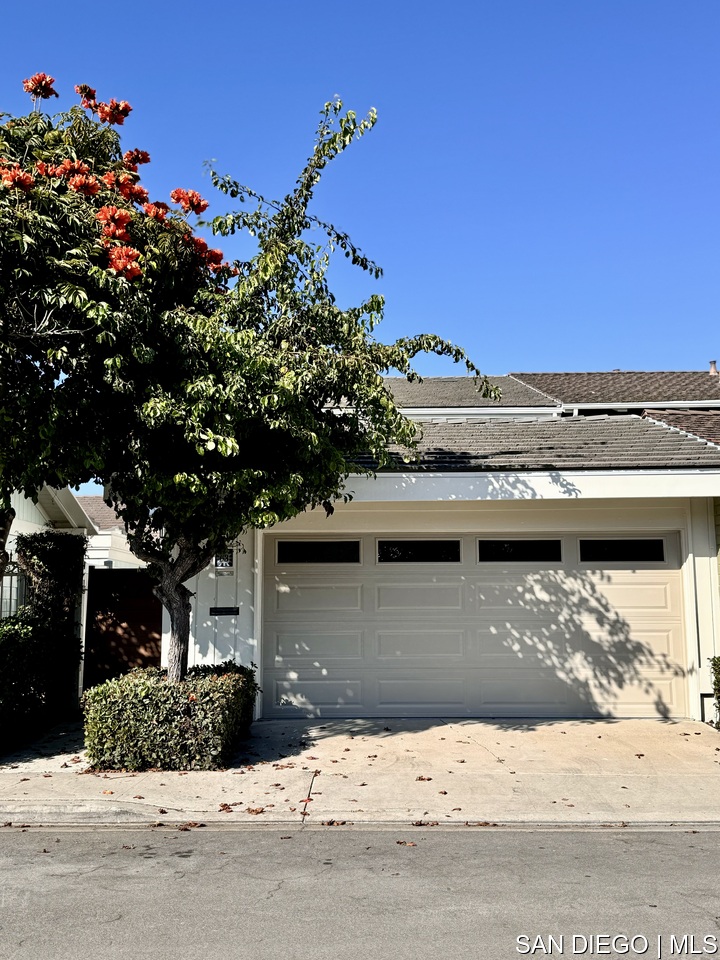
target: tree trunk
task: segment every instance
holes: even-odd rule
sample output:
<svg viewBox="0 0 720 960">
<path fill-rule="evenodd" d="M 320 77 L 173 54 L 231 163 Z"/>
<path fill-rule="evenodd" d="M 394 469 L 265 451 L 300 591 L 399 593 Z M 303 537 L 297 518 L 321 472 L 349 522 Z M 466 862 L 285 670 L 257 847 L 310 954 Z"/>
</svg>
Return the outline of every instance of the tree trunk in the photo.
<svg viewBox="0 0 720 960">
<path fill-rule="evenodd" d="M 4 574 L 5 569 L 9 561 L 9 555 L 6 548 L 13 520 L 16 515 L 15 510 L 10 506 L 5 508 L 0 508 L 0 580 Z"/>
<path fill-rule="evenodd" d="M 168 682 L 179 682 L 183 680 L 187 671 L 190 629 L 191 601 L 192 594 L 190 590 L 174 578 L 164 578 L 155 589 L 155 593 L 169 612 L 171 629 L 168 657 Z"/>
</svg>

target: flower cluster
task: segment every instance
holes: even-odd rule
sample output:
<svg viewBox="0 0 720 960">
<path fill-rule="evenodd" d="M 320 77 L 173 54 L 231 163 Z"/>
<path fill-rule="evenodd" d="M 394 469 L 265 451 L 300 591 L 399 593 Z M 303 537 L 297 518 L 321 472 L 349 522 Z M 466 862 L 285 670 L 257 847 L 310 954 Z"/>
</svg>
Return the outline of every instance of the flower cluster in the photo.
<svg viewBox="0 0 720 960">
<path fill-rule="evenodd" d="M 97 102 L 91 109 L 95 110 L 101 120 L 110 124 L 121 125 L 132 110 L 131 105 L 126 101 L 118 101 L 113 98 L 109 103 Z"/>
<path fill-rule="evenodd" d="M 165 220 L 170 208 L 165 203 L 158 201 L 151 203 L 145 203 L 143 209 L 149 218 L 158 220 L 160 222 Z"/>
<path fill-rule="evenodd" d="M 174 189 L 170 195 L 171 200 L 180 205 L 185 213 L 190 212 L 199 214 L 205 211 L 209 205 L 208 201 L 204 200 L 197 191 L 191 190 Z"/>
<path fill-rule="evenodd" d="M 107 243 L 111 239 L 123 242 L 129 241 L 130 237 L 127 231 L 127 227 L 132 218 L 130 213 L 115 206 L 103 206 L 96 214 L 96 219 L 103 224 L 102 234 Z"/>
<path fill-rule="evenodd" d="M 96 195 L 100 189 L 100 184 L 96 177 L 79 174 L 68 178 L 68 187 L 72 190 L 88 197 Z"/>
<path fill-rule="evenodd" d="M 186 235 L 186 239 L 192 244 L 194 251 L 203 264 L 205 264 L 211 271 L 216 272 L 220 269 L 223 264 L 223 252 L 219 249 L 209 249 L 208 245 L 204 239 L 190 235 Z"/>
<path fill-rule="evenodd" d="M 55 165 L 49 165 L 46 167 L 47 173 L 51 176 L 70 177 L 76 175 L 85 175 L 90 173 L 90 167 L 82 161 L 66 159 L 59 164 Z M 40 164 L 38 163 L 36 168 L 40 169 Z M 46 164 L 43 164 L 44 169 Z"/>
<path fill-rule="evenodd" d="M 138 165 L 150 163 L 150 157 L 148 152 L 137 149 L 125 152 L 123 155 L 123 166 L 130 171 L 136 172 Z"/>
<path fill-rule="evenodd" d="M 96 90 L 88 85 L 86 84 L 75 85 L 75 90 L 81 97 L 81 106 L 94 112 L 96 108 Z"/>
<path fill-rule="evenodd" d="M 148 202 L 149 198 L 148 192 L 144 187 L 140 186 L 130 173 L 123 173 L 116 176 L 115 185 L 122 196 L 129 201 L 141 204 Z"/>
<path fill-rule="evenodd" d="M 14 188 L 27 192 L 32 188 L 35 182 L 33 176 L 29 173 L 23 170 L 18 163 L 14 163 L 0 170 L 0 180 L 5 188 Z M 5 163 L 5 161 L 0 160 L 0 163 Z"/>
<path fill-rule="evenodd" d="M 136 262 L 140 255 L 138 251 L 131 247 L 125 246 L 116 246 L 109 248 L 108 253 L 109 269 L 129 280 L 141 276 L 142 270 Z"/>
<path fill-rule="evenodd" d="M 30 94 L 35 100 L 44 99 L 48 99 L 53 96 L 58 98 L 59 94 L 53 89 L 54 78 L 44 73 L 37 73 L 23 81 L 23 89 Z"/>
</svg>

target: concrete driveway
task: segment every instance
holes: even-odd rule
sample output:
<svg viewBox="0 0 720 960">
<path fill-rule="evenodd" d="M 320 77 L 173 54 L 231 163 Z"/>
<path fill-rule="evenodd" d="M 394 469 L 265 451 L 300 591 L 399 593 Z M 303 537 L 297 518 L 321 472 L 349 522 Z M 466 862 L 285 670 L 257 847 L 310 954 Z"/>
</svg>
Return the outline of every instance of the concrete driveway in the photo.
<svg viewBox="0 0 720 960">
<path fill-rule="evenodd" d="M 58 732 L 51 738 L 0 762 L 0 820 L 31 823 L 92 822 L 96 823 L 198 820 L 237 824 L 292 822 L 314 824 L 373 823 L 501 825 L 720 824 L 720 733 L 704 723 L 654 720 L 510 721 L 446 719 L 294 721 L 259 721 L 229 770 L 206 773 L 88 773 L 85 768 L 79 729 Z"/>
</svg>

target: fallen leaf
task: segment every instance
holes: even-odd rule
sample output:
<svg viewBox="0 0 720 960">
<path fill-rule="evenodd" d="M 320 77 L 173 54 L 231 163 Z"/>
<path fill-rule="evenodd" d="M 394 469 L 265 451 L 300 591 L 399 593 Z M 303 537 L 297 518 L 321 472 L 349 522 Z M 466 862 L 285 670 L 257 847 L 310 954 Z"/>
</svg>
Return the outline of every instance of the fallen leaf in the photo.
<svg viewBox="0 0 720 960">
<path fill-rule="evenodd" d="M 415 842 L 402 840 L 397 840 L 395 844 L 400 845 L 416 847 L 417 845 Z"/>
<path fill-rule="evenodd" d="M 462 808 L 452 808 L 453 813 L 454 812 L 457 811 L 461 811 Z"/>
<path fill-rule="evenodd" d="M 439 794 L 443 795 L 447 795 L 447 791 L 445 790 L 441 790 L 440 789 Z"/>
<path fill-rule="evenodd" d="M 634 755 L 638 758 L 642 758 L 646 755 L 643 753 L 638 753 Z"/>
<path fill-rule="evenodd" d="M 290 835 L 284 835 L 280 837 L 281 840 L 285 840 L 290 839 L 293 837 Z"/>
<path fill-rule="evenodd" d="M 421 776 L 417 776 L 415 781 L 431 781 L 433 777 Z"/>
<path fill-rule="evenodd" d="M 143 795 L 135 795 L 134 794 L 133 799 L 145 799 Z"/>
<path fill-rule="evenodd" d="M 493 827 L 497 827 L 498 825 L 496 822 L 482 821 L 473 822 L 465 821 L 465 826 Z"/>
<path fill-rule="evenodd" d="M 264 808 L 260 807 L 254 808 L 248 807 L 244 812 L 248 814 L 254 815 L 258 815 L 264 813 Z"/>
<path fill-rule="evenodd" d="M 42 777 L 47 778 L 51 778 L 52 776 L 52 774 L 48 773 L 46 773 L 42 775 L 44 776 Z"/>
<path fill-rule="evenodd" d="M 168 811 L 164 808 L 160 807 L 159 809 L 158 807 L 158 813 L 162 815 L 165 814 L 167 814 Z"/>
<path fill-rule="evenodd" d="M 104 790 L 103 789 L 102 794 L 107 795 L 111 795 L 115 792 L 111 790 Z"/>
<path fill-rule="evenodd" d="M 345 820 L 339 820 L 332 819 L 321 822 L 321 825 L 328 826 L 342 825 L 346 825 L 347 821 Z"/>
<path fill-rule="evenodd" d="M 461 763 L 465 763 L 466 761 L 464 759 L 460 759 L 455 762 Z M 499 761 L 502 762 L 504 761 Z"/>
<path fill-rule="evenodd" d="M 413 821 L 411 825 L 421 827 L 425 826 L 429 827 L 430 826 L 434 826 L 438 825 L 438 821 L 429 821 L 417 820 Z"/>
<path fill-rule="evenodd" d="M 232 807 L 227 803 L 221 803 L 219 806 L 219 812 L 233 813 L 232 812 Z"/>
</svg>

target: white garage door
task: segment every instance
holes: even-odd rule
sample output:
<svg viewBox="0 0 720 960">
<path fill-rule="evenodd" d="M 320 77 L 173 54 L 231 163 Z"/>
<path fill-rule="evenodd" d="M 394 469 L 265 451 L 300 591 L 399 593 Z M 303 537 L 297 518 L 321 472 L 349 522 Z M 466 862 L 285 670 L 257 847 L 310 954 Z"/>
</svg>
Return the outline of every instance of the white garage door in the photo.
<svg viewBox="0 0 720 960">
<path fill-rule="evenodd" d="M 579 534 L 555 536 L 418 536 L 268 537 L 264 600 L 263 657 L 264 716 L 348 717 L 399 716 L 548 717 L 682 717 L 688 715 L 678 534 Z"/>
</svg>

